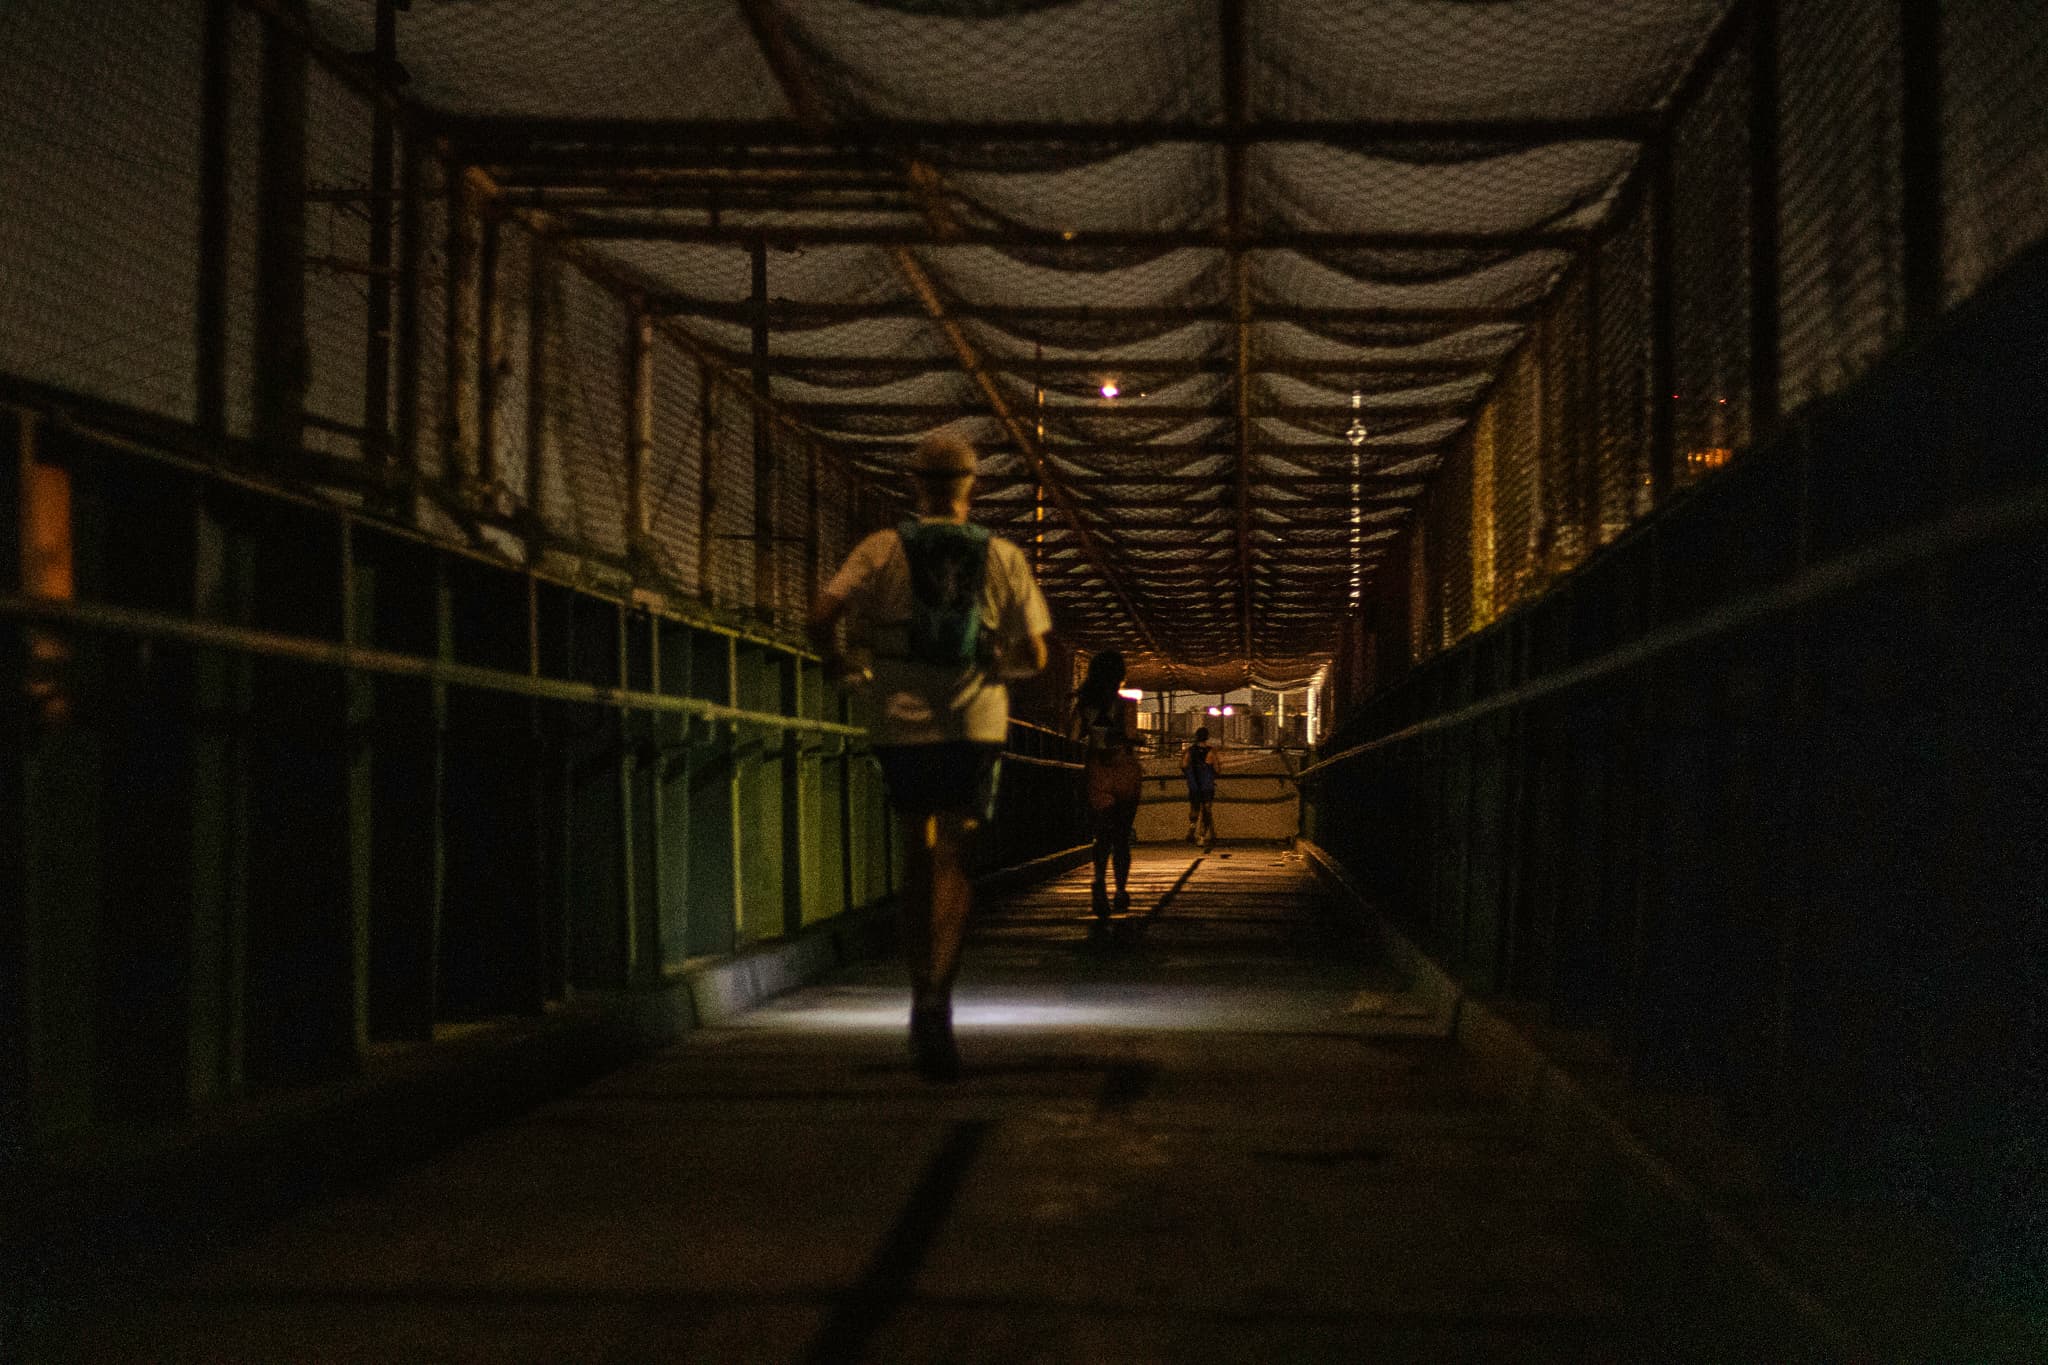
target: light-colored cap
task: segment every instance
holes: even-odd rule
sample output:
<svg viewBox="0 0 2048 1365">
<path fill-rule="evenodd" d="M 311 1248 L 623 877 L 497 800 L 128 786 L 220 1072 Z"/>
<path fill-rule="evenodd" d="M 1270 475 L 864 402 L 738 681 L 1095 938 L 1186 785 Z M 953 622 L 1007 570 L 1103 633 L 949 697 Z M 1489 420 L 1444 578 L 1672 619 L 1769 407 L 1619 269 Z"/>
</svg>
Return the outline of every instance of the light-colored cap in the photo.
<svg viewBox="0 0 2048 1365">
<path fill-rule="evenodd" d="M 963 438 L 953 433 L 937 432 L 926 436 L 917 443 L 910 458 L 909 469 L 912 475 L 924 477 L 958 477 L 975 475 L 978 469 L 978 459 L 973 447 Z"/>
</svg>

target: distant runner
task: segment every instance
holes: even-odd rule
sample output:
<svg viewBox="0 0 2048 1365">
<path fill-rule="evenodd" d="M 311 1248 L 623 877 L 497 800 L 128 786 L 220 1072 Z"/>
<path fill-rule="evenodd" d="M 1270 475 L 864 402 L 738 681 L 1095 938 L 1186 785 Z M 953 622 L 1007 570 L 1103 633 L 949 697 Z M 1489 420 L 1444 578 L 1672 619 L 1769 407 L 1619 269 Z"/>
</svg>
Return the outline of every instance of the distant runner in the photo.
<svg viewBox="0 0 2048 1365">
<path fill-rule="evenodd" d="M 1195 731 L 1194 741 L 1185 752 L 1182 767 L 1187 784 L 1189 799 L 1188 842 L 1198 844 L 1205 852 L 1212 848 L 1216 838 L 1213 820 L 1213 802 L 1216 788 L 1217 770 L 1207 728 L 1202 726 Z"/>
<path fill-rule="evenodd" d="M 1125 659 L 1119 650 L 1105 650 L 1090 658 L 1086 677 L 1076 694 L 1075 731 L 1084 744 L 1083 764 L 1089 825 L 1093 843 L 1093 909 L 1099 926 L 1106 926 L 1113 910 L 1122 913 L 1131 906 L 1127 886 L 1131 857 L 1132 830 L 1142 790 L 1143 769 L 1134 751 L 1134 706 L 1119 694 L 1125 675 Z M 1107 872 L 1113 863 L 1115 891 L 1113 902 L 1107 887 Z"/>
</svg>

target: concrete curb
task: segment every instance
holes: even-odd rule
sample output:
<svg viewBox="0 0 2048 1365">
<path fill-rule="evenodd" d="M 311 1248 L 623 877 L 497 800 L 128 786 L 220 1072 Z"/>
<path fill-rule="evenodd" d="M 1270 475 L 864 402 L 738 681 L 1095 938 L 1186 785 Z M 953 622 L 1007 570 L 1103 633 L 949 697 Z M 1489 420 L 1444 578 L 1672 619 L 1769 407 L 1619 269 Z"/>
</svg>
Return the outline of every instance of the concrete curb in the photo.
<svg viewBox="0 0 2048 1365">
<path fill-rule="evenodd" d="M 1592 1189 L 1604 1197 L 1598 1214 L 1614 1224 L 1656 1229 L 1694 1255 L 1694 1280 L 1705 1270 L 1727 1302 L 1759 1321 L 1775 1318 L 1794 1324 L 1818 1358 L 1860 1358 L 1866 1352 L 1853 1331 L 1804 1288 L 1737 1223 L 1651 1149 L 1626 1123 L 1591 1096 L 1576 1079 L 1514 1024 L 1468 993 L 1444 968 L 1376 911 L 1372 899 L 1326 850 L 1304 838 L 1298 847 L 1316 874 L 1363 913 L 1372 916 L 1387 960 L 1405 975 L 1445 1027 L 1446 1036 L 1504 1076 L 1514 1102 L 1541 1141 L 1583 1163 Z"/>
</svg>

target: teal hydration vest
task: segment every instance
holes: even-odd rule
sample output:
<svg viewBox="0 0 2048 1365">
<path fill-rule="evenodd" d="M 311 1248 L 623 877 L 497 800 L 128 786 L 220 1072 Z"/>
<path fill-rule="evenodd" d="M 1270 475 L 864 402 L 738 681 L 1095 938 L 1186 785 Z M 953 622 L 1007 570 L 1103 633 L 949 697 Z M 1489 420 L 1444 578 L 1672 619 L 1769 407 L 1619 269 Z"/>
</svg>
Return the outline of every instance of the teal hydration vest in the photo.
<svg viewBox="0 0 2048 1365">
<path fill-rule="evenodd" d="M 907 624 L 907 657 L 917 662 L 948 668 L 965 668 L 977 662 L 980 648 L 982 591 L 986 575 L 990 538 L 987 528 L 969 523 L 905 521 L 897 527 L 909 568 L 913 612 Z"/>
</svg>

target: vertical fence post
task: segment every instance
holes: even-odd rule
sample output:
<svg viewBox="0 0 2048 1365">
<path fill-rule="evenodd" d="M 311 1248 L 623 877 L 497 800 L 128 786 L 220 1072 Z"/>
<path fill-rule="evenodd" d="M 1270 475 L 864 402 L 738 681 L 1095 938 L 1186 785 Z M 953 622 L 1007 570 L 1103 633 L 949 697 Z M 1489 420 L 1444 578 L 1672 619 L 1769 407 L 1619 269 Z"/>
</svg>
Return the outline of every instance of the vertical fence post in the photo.
<svg viewBox="0 0 2048 1365">
<path fill-rule="evenodd" d="M 549 515 L 548 496 L 549 480 L 559 461 L 556 415 L 558 391 L 553 333 L 560 266 L 549 240 L 536 234 L 530 242 L 527 330 L 526 486 L 522 493 L 528 528 L 528 563 L 538 561 L 545 543 Z"/>
<path fill-rule="evenodd" d="M 1582 449 L 1579 534 L 1582 558 L 1589 557 L 1601 546 L 1604 491 L 1602 469 L 1607 417 L 1604 395 L 1605 374 L 1601 332 L 1603 271 L 1601 253 L 1596 245 L 1583 259 L 1584 280 L 1582 324 L 1586 341 L 1584 353 L 1585 371 L 1584 393 L 1591 409 L 1590 419 L 1578 423 L 1586 446 Z"/>
<path fill-rule="evenodd" d="M 26 839 L 29 818 L 27 757 L 32 728 L 27 692 L 27 632 L 11 624 L 0 631 L 0 763 L 0 904 L 27 908 L 29 884 Z M 32 993 L 33 932 L 31 915 L 21 912 L 0 915 L 0 1145 L 17 1151 L 27 1141 L 32 1125 Z M 12 593 L 26 587 L 26 535 L 24 490 L 34 417 L 18 409 L 0 430 L 6 437 L 5 457 L 0 460 L 0 507 L 13 509 L 0 516 L 0 587 Z"/>
<path fill-rule="evenodd" d="M 341 794 L 347 842 L 339 867 L 346 879 L 345 922 L 346 996 L 350 1050 L 359 1057 L 369 1043 L 371 919 L 374 829 L 373 747 L 367 737 L 376 729 L 378 689 L 372 676 L 349 669 L 342 674 Z M 344 645 L 361 646 L 373 643 L 376 576 L 358 562 L 355 521 L 343 517 L 339 523 L 341 584 L 340 629 Z"/>
<path fill-rule="evenodd" d="M 446 167 L 446 194 L 444 355 L 441 427 L 442 481 L 450 487 L 458 487 L 471 477 L 475 468 L 475 432 L 472 424 L 477 411 L 475 350 L 478 296 L 476 266 L 478 247 L 474 192 L 465 168 L 451 164 Z"/>
<path fill-rule="evenodd" d="M 713 599 L 715 514 L 718 504 L 714 443 L 716 432 L 716 408 L 713 387 L 716 381 L 712 370 L 700 361 L 697 368 L 699 402 L 698 419 L 698 445 L 700 460 L 698 496 L 698 552 L 696 592 L 707 600 Z"/>
<path fill-rule="evenodd" d="M 395 376 L 393 425 L 395 453 L 408 486 L 406 496 L 408 509 L 423 466 L 420 426 L 422 264 L 425 253 L 424 199 L 427 152 L 417 129 L 407 131 L 399 171 L 397 226 Z"/>
<path fill-rule="evenodd" d="M 647 552 L 651 531 L 651 516 L 647 485 L 655 438 L 654 395 L 654 322 L 643 301 L 634 300 L 628 327 L 626 354 L 628 409 L 628 438 L 625 456 L 625 539 L 629 557 L 637 564 Z"/>
<path fill-rule="evenodd" d="M 1750 354 L 1751 444 L 1760 446 L 1772 435 L 1780 419 L 1780 310 L 1778 0 L 1753 0 L 1750 12 L 1749 194 Z"/>
<path fill-rule="evenodd" d="M 501 239 L 501 220 L 494 208 L 480 212 L 476 228 L 477 264 L 475 275 L 476 338 L 475 343 L 476 374 L 475 391 L 475 475 L 478 495 L 488 498 L 498 476 L 498 447 L 497 413 L 502 359 L 498 277 Z"/>
<path fill-rule="evenodd" d="M 613 748 L 617 788 L 617 819 L 613 830 L 620 887 L 616 906 L 606 908 L 619 916 L 617 960 L 620 980 L 631 981 L 643 971 L 642 902 L 637 847 L 640 825 L 636 740 L 643 716 L 620 704 L 608 719 L 607 734 Z M 622 692 L 633 689 L 631 661 L 633 613 L 623 601 L 613 608 L 615 655 L 614 683 Z"/>
<path fill-rule="evenodd" d="M 746 934 L 744 821 L 741 765 L 742 745 L 738 725 L 728 726 L 728 761 L 725 772 L 726 800 L 725 831 L 729 840 L 728 854 L 731 877 L 732 946 L 736 949 L 744 942 Z M 729 635 L 724 638 L 726 677 L 726 696 L 730 705 L 744 705 L 741 698 L 738 639 Z"/>
<path fill-rule="evenodd" d="M 855 751 L 851 737 L 841 735 L 838 740 L 837 774 L 839 802 L 840 871 L 843 909 L 852 910 L 862 901 L 857 889 L 854 838 Z M 834 720 L 841 724 L 851 724 L 852 701 L 844 692 L 834 692 L 830 709 Z"/>
<path fill-rule="evenodd" d="M 198 427 L 210 438 L 219 439 L 227 433 L 227 376 L 230 204 L 231 191 L 229 157 L 232 70 L 233 0 L 207 0 L 204 16 L 200 130 L 198 278 L 196 293 L 195 383 Z"/>
<path fill-rule="evenodd" d="M 1902 287 L 1908 328 L 1922 328 L 1940 314 L 1944 299 L 1944 243 L 1941 105 L 1941 5 L 1934 0 L 1900 0 L 1901 76 L 1901 175 Z"/>
<path fill-rule="evenodd" d="M 277 22 L 263 28 L 260 103 L 257 286 L 252 363 L 253 436 L 272 459 L 301 446 L 311 355 L 306 332 L 306 137 L 308 114 L 308 57 L 297 36 Z M 286 0 L 285 11 L 294 20 L 304 20 L 304 0 Z"/>
<path fill-rule="evenodd" d="M 806 861 L 805 846 L 807 810 L 803 732 L 786 728 L 780 738 L 782 903 L 783 930 L 787 934 L 794 934 L 803 927 Z M 801 716 L 804 708 L 804 671 L 802 659 L 794 653 L 785 654 L 780 661 L 780 711 L 787 716 Z"/>
<path fill-rule="evenodd" d="M 811 600 L 819 588 L 822 570 L 822 532 L 820 512 L 821 478 L 821 453 L 816 441 L 807 441 L 805 446 L 806 462 L 806 517 L 804 547 L 804 575 L 801 592 L 797 596 L 796 610 L 807 613 Z"/>
<path fill-rule="evenodd" d="M 1663 507 L 1675 483 L 1676 332 L 1674 274 L 1674 137 L 1669 127 L 1645 149 L 1651 161 L 1648 208 L 1650 292 L 1649 384 L 1651 392 L 1650 467 L 1653 505 Z"/>
<path fill-rule="evenodd" d="M 391 458 L 391 380 L 393 287 L 393 200 L 396 142 L 393 112 L 384 100 L 372 101 L 372 142 L 370 176 L 366 348 L 364 411 L 365 453 L 374 463 L 387 464 Z M 374 47 L 375 76 L 380 86 L 389 88 L 396 75 L 396 0 L 376 0 Z"/>
<path fill-rule="evenodd" d="M 667 819 L 662 743 L 667 727 L 667 717 L 642 712 L 638 717 L 636 823 L 634 834 L 639 870 L 639 905 L 636 913 L 639 944 L 637 959 L 639 977 L 658 981 L 664 960 L 663 909 L 668 896 Z M 667 690 L 664 683 L 663 619 L 654 613 L 646 614 L 646 689 L 659 693 Z"/>
<path fill-rule="evenodd" d="M 551 762 L 551 719 L 542 702 L 535 698 L 527 702 L 524 730 L 529 752 L 523 770 L 531 844 L 522 857 L 534 891 L 528 902 L 533 949 L 533 998 L 538 1007 L 567 993 L 565 937 L 555 919 L 561 912 L 562 898 L 554 891 L 562 842 L 552 837 L 551 813 L 559 799 L 559 787 L 554 780 L 555 767 Z M 543 613 L 541 583 L 530 570 L 523 576 L 526 617 L 526 672 L 531 679 L 541 677 L 543 652 Z"/>
<path fill-rule="evenodd" d="M 756 237 L 751 246 L 751 291 L 750 295 L 752 386 L 755 403 L 750 426 L 753 434 L 754 543 L 754 607 L 763 617 L 773 614 L 778 602 L 775 553 L 776 516 L 774 451 L 771 424 L 766 420 L 772 385 L 767 366 L 769 346 L 766 241 Z"/>
</svg>

